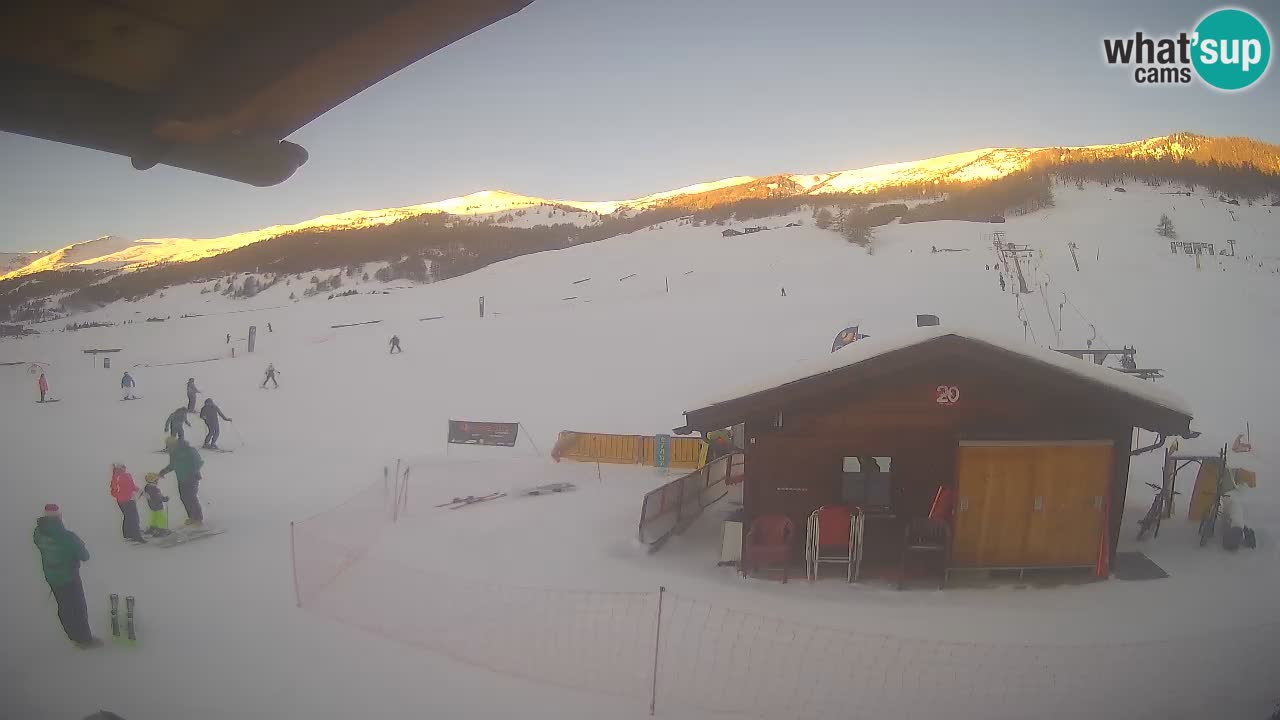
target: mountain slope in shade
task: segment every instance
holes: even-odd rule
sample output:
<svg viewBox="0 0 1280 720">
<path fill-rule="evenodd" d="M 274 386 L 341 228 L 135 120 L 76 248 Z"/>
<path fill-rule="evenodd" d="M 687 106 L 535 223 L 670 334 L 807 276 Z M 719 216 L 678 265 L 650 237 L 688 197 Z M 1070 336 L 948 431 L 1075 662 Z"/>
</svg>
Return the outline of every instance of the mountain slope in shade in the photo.
<svg viewBox="0 0 1280 720">
<path fill-rule="evenodd" d="M 548 199 L 492 189 L 436 202 L 387 209 L 355 210 L 208 239 L 172 238 L 143 239 L 132 242 L 111 236 L 63 248 L 23 264 L 18 257 L 0 269 L 8 271 L 0 279 L 72 267 L 122 269 L 136 269 L 162 263 L 195 261 L 296 231 L 392 224 L 408 218 L 438 213 L 479 218 L 498 224 L 525 227 L 563 223 L 590 225 L 602 216 L 666 205 L 708 207 L 744 197 L 862 192 L 923 183 L 963 183 L 995 180 L 1030 167 L 1118 158 L 1170 159 L 1237 166 L 1250 165 L 1266 173 L 1280 173 L 1280 147 L 1244 138 L 1214 138 L 1182 133 L 1121 144 L 1046 148 L 986 148 L 915 161 L 825 173 L 784 175 L 762 178 L 739 176 L 691 185 L 630 200 L 590 201 Z"/>
</svg>

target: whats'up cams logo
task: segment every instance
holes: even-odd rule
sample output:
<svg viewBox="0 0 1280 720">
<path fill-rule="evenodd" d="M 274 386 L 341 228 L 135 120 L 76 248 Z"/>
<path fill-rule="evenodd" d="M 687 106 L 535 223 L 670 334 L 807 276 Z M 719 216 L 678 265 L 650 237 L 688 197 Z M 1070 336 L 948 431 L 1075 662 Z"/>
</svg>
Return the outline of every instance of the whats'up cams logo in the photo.
<svg viewBox="0 0 1280 720">
<path fill-rule="evenodd" d="M 1134 65 L 1134 81 L 1140 84 L 1190 84 L 1194 74 L 1211 87 L 1226 91 L 1242 90 L 1257 83 L 1267 71 L 1271 52 L 1271 42 L 1267 27 L 1250 12 L 1234 8 L 1223 8 L 1212 12 L 1202 18 L 1191 33 L 1181 32 L 1175 37 L 1148 37 L 1138 30 L 1133 37 L 1103 39 L 1104 54 L 1108 65 Z"/>
</svg>

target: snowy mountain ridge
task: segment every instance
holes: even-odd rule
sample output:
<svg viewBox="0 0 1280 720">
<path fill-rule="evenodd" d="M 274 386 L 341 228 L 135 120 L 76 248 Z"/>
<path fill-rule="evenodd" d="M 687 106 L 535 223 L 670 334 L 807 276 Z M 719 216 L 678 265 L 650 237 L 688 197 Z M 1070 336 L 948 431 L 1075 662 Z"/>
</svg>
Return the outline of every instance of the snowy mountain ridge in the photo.
<svg viewBox="0 0 1280 720">
<path fill-rule="evenodd" d="M 1037 165 L 1120 157 L 1179 160 L 1192 156 L 1198 145 L 1238 141 L 1248 146 L 1245 157 L 1235 159 L 1269 173 L 1280 173 L 1280 148 L 1238 138 L 1208 138 L 1184 133 L 1118 144 L 1053 148 L 984 148 L 919 160 L 824 173 L 782 175 L 769 178 L 738 176 L 690 185 L 629 200 L 584 201 L 551 199 L 497 190 L 484 190 L 445 200 L 402 207 L 349 211 L 212 238 L 150 238 L 133 241 L 110 235 L 43 254 L 7 257 L 0 280 L 43 271 L 80 268 L 135 270 L 163 263 L 191 262 L 297 231 L 386 225 L 417 216 L 441 213 L 524 227 L 568 223 L 583 226 L 599 222 L 602 216 L 644 210 L 767 180 L 769 189 L 790 194 L 825 194 L 866 192 L 922 183 L 969 183 L 995 180 Z M 1258 145 L 1266 149 L 1260 153 L 1250 152 Z"/>
</svg>

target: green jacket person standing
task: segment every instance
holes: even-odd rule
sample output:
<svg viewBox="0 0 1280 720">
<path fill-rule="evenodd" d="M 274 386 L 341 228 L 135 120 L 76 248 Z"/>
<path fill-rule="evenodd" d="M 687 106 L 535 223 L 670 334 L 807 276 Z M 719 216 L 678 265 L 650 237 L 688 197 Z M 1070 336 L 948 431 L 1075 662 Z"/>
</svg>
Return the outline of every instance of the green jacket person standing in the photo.
<svg viewBox="0 0 1280 720">
<path fill-rule="evenodd" d="M 198 488 L 201 477 L 200 471 L 203 462 L 196 450 L 185 441 L 177 437 L 170 436 L 165 439 L 166 451 L 169 456 L 169 463 L 157 473 L 161 478 L 171 471 L 175 473 L 180 499 L 188 516 L 183 525 L 198 526 L 203 524 L 202 509 L 198 500 Z"/>
<path fill-rule="evenodd" d="M 91 634 L 87 613 L 87 606 L 79 571 L 80 564 L 90 558 L 87 549 L 79 537 L 64 526 L 59 507 L 55 504 L 47 504 L 44 509 L 44 515 L 37 519 L 32 539 L 40 554 L 45 578 L 56 600 L 58 617 L 68 638 L 81 649 L 101 646 L 102 642 Z"/>
</svg>

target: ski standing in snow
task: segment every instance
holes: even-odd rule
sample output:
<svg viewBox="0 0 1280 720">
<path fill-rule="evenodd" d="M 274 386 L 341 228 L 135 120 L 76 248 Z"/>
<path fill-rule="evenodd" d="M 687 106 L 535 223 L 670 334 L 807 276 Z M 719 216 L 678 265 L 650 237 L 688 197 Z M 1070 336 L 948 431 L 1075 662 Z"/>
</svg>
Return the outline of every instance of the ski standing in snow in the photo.
<svg viewBox="0 0 1280 720">
<path fill-rule="evenodd" d="M 89 553 L 80 537 L 65 527 L 59 507 L 55 504 L 46 504 L 43 516 L 37 519 L 33 535 L 33 541 L 40 554 L 45 579 L 57 603 L 59 619 L 68 638 L 78 647 L 83 649 L 101 646 L 102 641 L 92 635 L 89 624 L 87 606 L 79 572 L 80 564 L 89 560 Z"/>
<path fill-rule="evenodd" d="M 224 414 L 211 398 L 206 398 L 199 414 L 200 418 L 204 421 L 207 431 L 202 447 L 206 449 L 217 449 L 217 441 L 220 433 L 219 418 L 231 422 L 232 420 Z"/>
</svg>

